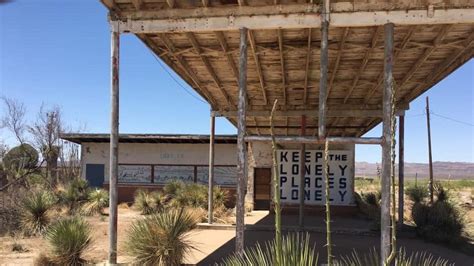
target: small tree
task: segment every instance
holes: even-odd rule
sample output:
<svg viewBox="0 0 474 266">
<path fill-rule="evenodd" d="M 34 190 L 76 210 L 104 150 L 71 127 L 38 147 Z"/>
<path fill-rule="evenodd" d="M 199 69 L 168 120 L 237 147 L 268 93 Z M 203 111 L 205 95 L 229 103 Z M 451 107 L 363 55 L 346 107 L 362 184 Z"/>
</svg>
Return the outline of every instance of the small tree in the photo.
<svg viewBox="0 0 474 266">
<path fill-rule="evenodd" d="M 33 169 L 37 167 L 39 154 L 31 145 L 27 144 L 22 144 L 13 148 L 7 152 L 3 159 L 3 163 L 6 170 L 12 170 L 16 171 L 22 169 Z"/>
</svg>

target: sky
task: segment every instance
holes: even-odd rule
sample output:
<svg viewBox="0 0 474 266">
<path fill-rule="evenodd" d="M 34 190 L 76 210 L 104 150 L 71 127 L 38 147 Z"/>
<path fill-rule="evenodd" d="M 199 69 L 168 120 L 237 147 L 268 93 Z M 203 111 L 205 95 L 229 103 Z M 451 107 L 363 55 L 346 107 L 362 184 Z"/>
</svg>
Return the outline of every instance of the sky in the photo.
<svg viewBox="0 0 474 266">
<path fill-rule="evenodd" d="M 27 121 L 33 121 L 41 105 L 62 107 L 63 119 L 73 129 L 82 129 L 86 132 L 109 133 L 110 87 L 110 33 L 107 21 L 107 11 L 98 0 L 18 0 L 0 6 L 0 96 L 16 99 L 23 102 L 27 108 Z M 182 80 L 161 62 L 133 35 L 122 35 L 120 60 L 120 133 L 174 133 L 209 134 L 209 106 Z M 425 108 L 425 96 L 430 98 L 433 161 L 451 161 L 474 162 L 474 59 L 467 63 L 410 104 L 410 110 L 406 113 L 405 136 L 405 161 L 410 162 L 428 162 Z M 358 145 L 356 149 L 356 161 L 380 162 L 381 151 L 379 147 Z M 223 118 L 217 118 L 216 123 L 216 134 L 236 134 L 236 128 Z M 0 140 L 12 147 L 16 140 L 5 130 L 0 128 Z M 370 131 L 365 136 L 381 136 L 381 125 Z M 5 111 L 2 105 L 0 115 Z"/>
</svg>

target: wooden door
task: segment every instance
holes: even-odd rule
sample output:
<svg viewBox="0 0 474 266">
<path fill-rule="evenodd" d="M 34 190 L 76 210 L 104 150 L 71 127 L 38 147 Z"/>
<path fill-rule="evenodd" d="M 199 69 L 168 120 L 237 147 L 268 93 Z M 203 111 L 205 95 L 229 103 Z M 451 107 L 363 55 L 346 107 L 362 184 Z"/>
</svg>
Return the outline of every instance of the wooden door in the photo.
<svg viewBox="0 0 474 266">
<path fill-rule="evenodd" d="M 254 175 L 254 210 L 269 210 L 270 206 L 271 196 L 271 168 L 255 168 Z"/>
</svg>

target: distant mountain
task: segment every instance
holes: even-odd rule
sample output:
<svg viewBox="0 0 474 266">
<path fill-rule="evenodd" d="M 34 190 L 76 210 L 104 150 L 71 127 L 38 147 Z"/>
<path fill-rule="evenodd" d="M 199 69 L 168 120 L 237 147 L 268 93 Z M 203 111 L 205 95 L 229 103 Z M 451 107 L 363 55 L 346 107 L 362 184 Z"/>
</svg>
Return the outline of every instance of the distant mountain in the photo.
<svg viewBox="0 0 474 266">
<path fill-rule="evenodd" d="M 433 162 L 433 173 L 435 178 L 448 179 L 448 178 L 457 179 L 474 178 L 474 163 L 460 162 L 440 162 L 436 161 L 438 162 Z M 429 178 L 429 165 L 426 163 L 409 163 L 405 162 L 405 174 L 406 178 L 414 178 L 417 173 L 418 178 Z M 355 162 L 355 176 L 377 176 L 377 166 L 381 167 L 381 163 Z M 398 175 L 398 163 L 396 167 Z"/>
</svg>

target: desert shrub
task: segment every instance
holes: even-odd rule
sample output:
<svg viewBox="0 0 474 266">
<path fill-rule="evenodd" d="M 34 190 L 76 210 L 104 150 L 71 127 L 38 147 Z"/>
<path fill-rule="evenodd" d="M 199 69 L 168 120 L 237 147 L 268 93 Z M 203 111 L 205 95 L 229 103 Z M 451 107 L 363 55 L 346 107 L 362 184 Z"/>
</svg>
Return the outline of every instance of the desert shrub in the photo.
<svg viewBox="0 0 474 266">
<path fill-rule="evenodd" d="M 227 190 L 225 190 L 218 186 L 214 186 L 213 189 L 213 204 L 214 208 L 217 208 L 224 207 L 229 198 L 229 191 Z"/>
<path fill-rule="evenodd" d="M 24 198 L 21 204 L 21 225 L 24 230 L 29 233 L 34 234 L 42 234 L 50 222 L 50 218 L 49 213 L 50 209 L 52 208 L 56 201 L 54 195 L 46 191 L 37 191 L 29 195 Z"/>
<path fill-rule="evenodd" d="M 6 153 L 3 159 L 3 164 L 6 169 L 14 170 L 23 169 L 33 169 L 37 167 L 38 161 L 38 153 L 35 148 L 28 144 L 22 144 L 18 146 L 13 148 Z"/>
<path fill-rule="evenodd" d="M 360 211 L 374 222 L 371 226 L 374 230 L 379 230 L 381 210 L 379 203 L 379 200 L 377 200 L 377 195 L 376 193 L 372 193 L 362 194 L 362 196 L 357 193 L 354 194 L 356 202 L 356 203 Z"/>
<path fill-rule="evenodd" d="M 154 210 L 158 212 L 163 210 L 166 206 L 167 200 L 168 200 L 167 196 L 162 193 L 158 191 L 155 191 L 151 193 L 151 196 L 153 200 L 154 204 Z"/>
<path fill-rule="evenodd" d="M 309 241 L 309 234 L 289 234 L 282 238 L 282 250 L 278 252 L 275 240 L 266 243 L 263 248 L 258 242 L 256 246 L 249 249 L 247 249 L 241 254 L 234 254 L 224 260 L 221 264 L 227 266 L 274 265 L 281 266 L 285 265 L 300 266 L 318 265 L 318 255 L 315 251 L 314 247 L 311 247 Z M 277 263 L 275 254 L 278 254 L 281 253 L 281 261 Z"/>
<path fill-rule="evenodd" d="M 188 234 L 196 225 L 197 221 L 196 217 L 191 213 L 184 209 L 167 209 L 166 211 L 148 216 L 141 220 L 134 222 L 131 226 L 126 244 L 128 252 L 135 257 L 137 265 L 180 265 L 185 254 L 194 248 L 193 243 L 189 241 Z"/>
<path fill-rule="evenodd" d="M 396 255 L 394 261 L 394 265 L 401 266 L 416 266 L 420 265 L 427 266 L 440 266 L 455 265 L 448 260 L 440 257 L 434 257 L 431 253 L 425 252 L 414 252 L 410 254 L 407 253 L 404 248 L 400 248 Z M 378 253 L 375 248 L 370 250 L 368 254 L 362 254 L 354 250 L 351 254 L 342 256 L 335 261 L 335 265 L 340 266 L 376 266 L 380 265 L 380 258 Z"/>
<path fill-rule="evenodd" d="M 82 210 L 84 214 L 89 215 L 99 214 L 103 214 L 103 209 L 109 206 L 109 196 L 107 191 L 102 189 L 94 189 L 96 190 L 91 190 L 88 194 L 88 198 L 86 203 L 82 206 Z"/>
<path fill-rule="evenodd" d="M 379 192 L 370 192 L 366 193 L 362 193 L 362 200 L 366 202 L 366 203 L 374 206 L 378 206 L 381 198 L 381 193 Z"/>
<path fill-rule="evenodd" d="M 67 184 L 65 188 L 58 193 L 61 201 L 68 209 L 68 214 L 72 214 L 79 210 L 82 204 L 86 202 L 88 198 L 89 189 L 88 184 L 86 180 L 78 177 L 76 177 Z"/>
<path fill-rule="evenodd" d="M 140 214 L 146 215 L 154 213 L 156 209 L 156 204 L 155 199 L 152 194 L 147 190 L 145 190 L 139 189 L 135 191 L 134 202 L 133 206 L 138 210 L 142 213 Z"/>
<path fill-rule="evenodd" d="M 41 253 L 34 259 L 33 264 L 35 266 L 54 266 L 55 264 L 50 257 L 48 257 L 45 253 Z"/>
<path fill-rule="evenodd" d="M 173 180 L 169 182 L 164 186 L 163 190 L 165 194 L 172 198 L 176 196 L 181 189 L 185 186 L 185 183 L 179 180 Z"/>
<path fill-rule="evenodd" d="M 441 242 L 449 244 L 455 244 L 461 240 L 461 236 L 465 225 L 464 217 L 460 210 L 451 202 L 447 201 L 437 201 L 432 205 L 417 204 L 418 206 L 412 210 L 412 214 L 414 221 L 417 226 L 416 232 L 424 238 L 436 242 Z"/>
<path fill-rule="evenodd" d="M 437 201 L 447 201 L 448 199 L 448 191 L 444 189 L 444 188 L 440 182 L 436 182 L 434 185 L 434 187 L 435 193 L 437 197 Z"/>
<path fill-rule="evenodd" d="M 208 196 L 207 187 L 203 185 L 192 183 L 183 186 L 173 198 L 172 201 L 172 205 L 179 208 L 186 207 L 192 207 L 196 208 L 198 207 L 207 208 L 207 198 Z"/>
<path fill-rule="evenodd" d="M 85 262 L 81 257 L 82 253 L 90 246 L 92 241 L 91 236 L 91 229 L 89 223 L 78 217 L 70 217 L 59 221 L 49 227 L 46 233 L 46 239 L 51 247 L 52 259 L 54 262 L 60 265 L 77 265 L 82 264 Z"/>
<path fill-rule="evenodd" d="M 420 186 L 414 185 L 416 186 L 411 186 L 407 188 L 406 187 L 405 193 L 409 198 L 411 200 L 414 202 L 421 202 L 429 195 L 426 187 Z"/>
</svg>

